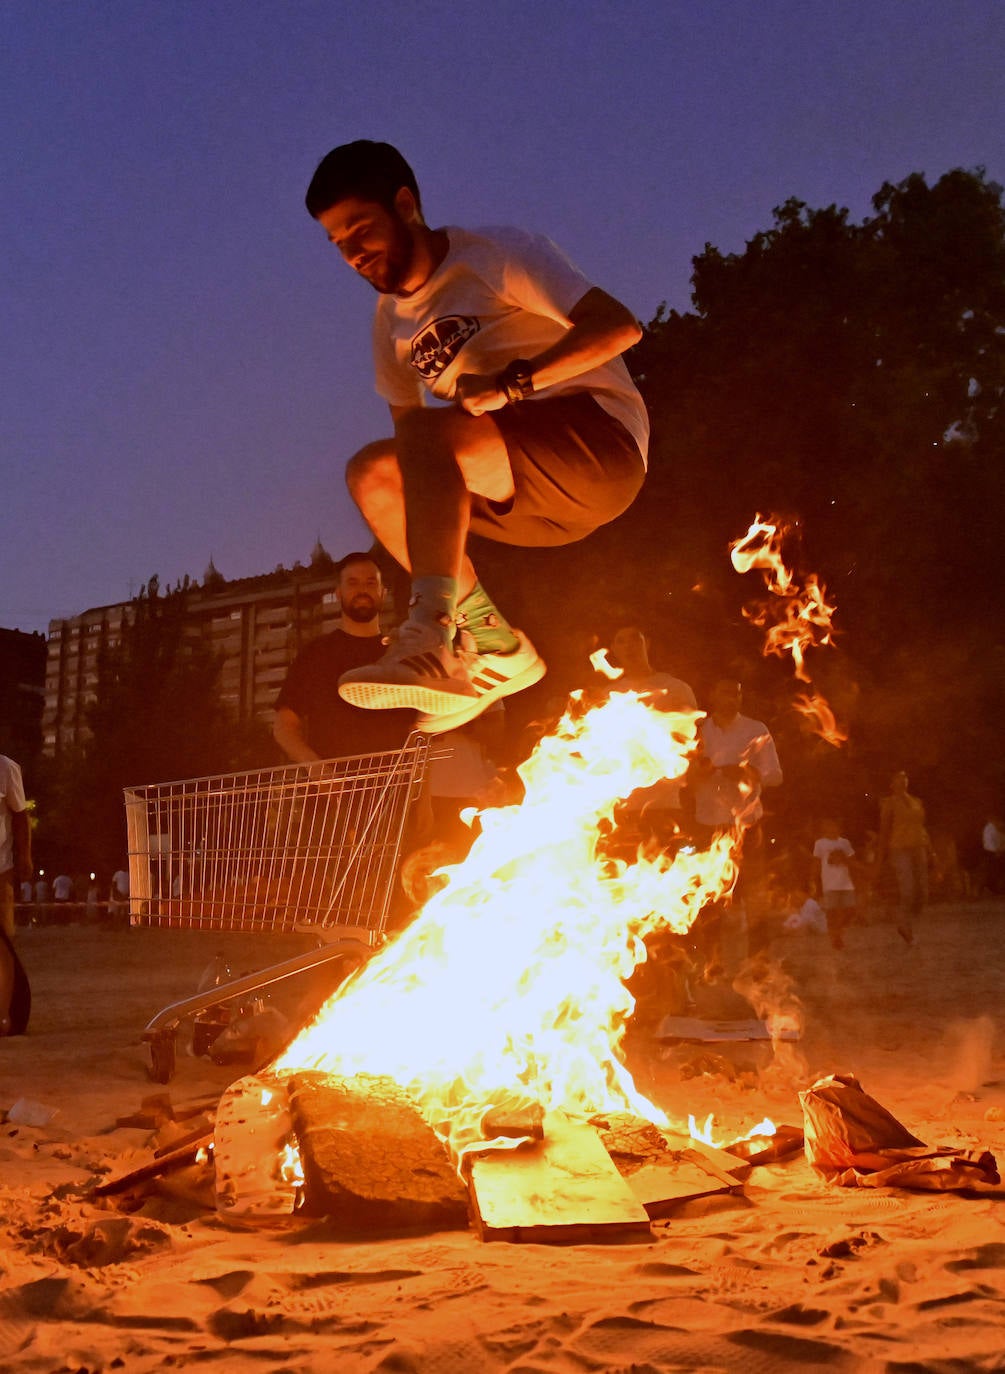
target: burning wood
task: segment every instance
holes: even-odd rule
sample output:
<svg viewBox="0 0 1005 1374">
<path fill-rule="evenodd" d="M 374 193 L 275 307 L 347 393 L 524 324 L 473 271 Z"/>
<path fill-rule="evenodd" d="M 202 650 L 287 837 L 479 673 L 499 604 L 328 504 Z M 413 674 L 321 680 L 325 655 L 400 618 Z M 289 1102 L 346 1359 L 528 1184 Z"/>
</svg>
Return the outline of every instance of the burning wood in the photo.
<svg viewBox="0 0 1005 1374">
<path fill-rule="evenodd" d="M 169 1150 L 157 1152 L 152 1160 L 93 1188 L 90 1195 L 95 1198 L 102 1198 L 128 1193 L 168 1174 L 201 1162 L 208 1162 L 213 1133 L 211 1129 Z"/>
<path fill-rule="evenodd" d="M 612 1161 L 594 1127 L 556 1112 L 546 1118 L 544 1140 L 518 1149 L 475 1156 L 470 1163 L 470 1180 L 478 1230 L 484 1240 L 550 1242 L 587 1241 L 650 1235 L 648 1215 Z"/>
</svg>

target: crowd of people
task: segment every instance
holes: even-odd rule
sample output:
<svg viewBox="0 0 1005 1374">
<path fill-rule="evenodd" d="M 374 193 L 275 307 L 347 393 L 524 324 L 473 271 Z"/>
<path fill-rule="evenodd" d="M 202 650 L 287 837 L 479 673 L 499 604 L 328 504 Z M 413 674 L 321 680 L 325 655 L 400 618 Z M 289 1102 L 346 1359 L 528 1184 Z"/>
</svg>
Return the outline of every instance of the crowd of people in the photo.
<svg viewBox="0 0 1005 1374">
<path fill-rule="evenodd" d="M 643 844 L 707 846 L 723 829 L 736 833 L 740 843 L 739 877 L 731 898 L 703 915 L 694 937 L 706 960 L 732 969 L 781 929 L 826 931 L 835 948 L 844 948 L 846 932 L 877 907 L 887 913 L 903 941 L 911 943 L 916 919 L 927 900 L 929 872 L 935 857 L 922 802 L 910 792 L 907 774 L 898 769 L 857 852 L 839 817 L 821 815 L 792 881 L 792 855 L 785 874 L 774 872 L 764 826 L 764 795 L 783 783 L 782 765 L 768 724 L 743 712 L 743 685 L 728 673 L 711 683 L 702 701 L 688 682 L 652 663 L 650 639 L 638 625 L 624 624 L 611 633 L 606 672 L 590 668 L 584 653 L 578 685 L 593 702 L 612 691 L 637 691 L 658 709 L 700 711 L 699 745 L 686 776 L 631 794 L 617 810 L 619 844 L 624 854 Z M 277 701 L 273 736 L 289 759 L 301 762 L 400 747 L 416 727 L 415 713 L 406 709 L 378 710 L 353 705 L 334 689 L 343 664 L 379 660 L 387 641 L 380 615 L 386 599 L 380 568 L 369 553 L 347 554 L 336 570 L 336 589 L 341 609 L 340 627 L 308 644 L 294 662 Z M 513 743 L 507 732 L 506 703 L 497 700 L 490 708 L 439 736 L 443 754 L 430 769 L 425 807 L 410 840 L 405 880 L 422 896 L 420 855 L 432 866 L 461 859 L 478 830 L 461 819 L 464 812 L 513 799 L 519 788 L 512 775 Z M 990 820 L 983 834 L 984 854 L 977 892 L 1000 893 L 1000 866 L 1005 830 Z"/>
<path fill-rule="evenodd" d="M 16 894 L 15 919 L 18 924 L 55 924 L 82 920 L 90 924 L 122 924 L 128 920 L 129 906 L 129 877 L 125 868 L 116 869 L 108 881 L 102 881 L 96 872 L 82 873 L 59 872 L 50 880 L 45 869 L 40 868 L 33 875 L 21 880 Z"/>
</svg>

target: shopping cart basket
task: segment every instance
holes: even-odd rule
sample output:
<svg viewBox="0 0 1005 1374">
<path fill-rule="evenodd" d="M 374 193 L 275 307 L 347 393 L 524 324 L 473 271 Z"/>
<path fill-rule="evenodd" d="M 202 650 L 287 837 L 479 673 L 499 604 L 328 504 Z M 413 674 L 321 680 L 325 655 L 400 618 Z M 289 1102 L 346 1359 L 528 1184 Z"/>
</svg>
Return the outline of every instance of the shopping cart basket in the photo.
<svg viewBox="0 0 1005 1374">
<path fill-rule="evenodd" d="M 362 962 L 382 938 L 395 885 L 396 870 L 410 812 L 420 794 L 432 747 L 428 736 L 415 733 L 400 750 L 125 789 L 132 924 L 218 931 L 317 934 L 319 948 L 168 1005 L 149 1022 L 143 1034 L 150 1046 L 152 1078 L 167 1083 L 175 1069 L 175 1035 L 181 1021 L 321 965 L 343 963 L 347 972 Z"/>
</svg>

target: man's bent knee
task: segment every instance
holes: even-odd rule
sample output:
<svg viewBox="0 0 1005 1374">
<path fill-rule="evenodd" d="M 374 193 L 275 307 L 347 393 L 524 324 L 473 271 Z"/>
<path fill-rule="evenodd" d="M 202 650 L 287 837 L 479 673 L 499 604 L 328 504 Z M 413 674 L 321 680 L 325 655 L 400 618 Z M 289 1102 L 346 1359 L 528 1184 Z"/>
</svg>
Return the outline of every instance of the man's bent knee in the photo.
<svg viewBox="0 0 1005 1374">
<path fill-rule="evenodd" d="M 347 486 L 354 498 L 367 491 L 390 485 L 400 486 L 400 475 L 392 439 L 381 439 L 366 445 L 348 460 L 345 474 Z"/>
<path fill-rule="evenodd" d="M 507 500 L 513 494 L 513 479 L 505 442 L 491 415 L 473 416 L 455 408 L 417 408 L 406 411 L 396 421 L 396 444 L 398 452 L 406 462 L 413 462 L 421 470 L 428 470 L 434 457 L 455 462 L 469 491 L 496 500 Z"/>
</svg>

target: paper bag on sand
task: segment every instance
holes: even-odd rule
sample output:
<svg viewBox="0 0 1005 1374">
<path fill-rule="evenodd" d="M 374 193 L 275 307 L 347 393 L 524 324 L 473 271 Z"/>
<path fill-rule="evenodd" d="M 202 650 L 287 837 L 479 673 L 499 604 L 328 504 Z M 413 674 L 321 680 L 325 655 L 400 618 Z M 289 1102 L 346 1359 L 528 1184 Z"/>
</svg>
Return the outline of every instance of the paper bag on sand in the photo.
<svg viewBox="0 0 1005 1374">
<path fill-rule="evenodd" d="M 830 1181 L 841 1185 L 871 1187 L 894 1186 L 934 1190 L 966 1189 L 978 1184 L 1000 1183 L 995 1157 L 986 1151 L 966 1151 L 945 1147 L 930 1148 L 915 1137 L 849 1075 L 836 1075 L 821 1079 L 800 1095 L 804 1116 L 805 1153 L 813 1167 Z"/>
</svg>

